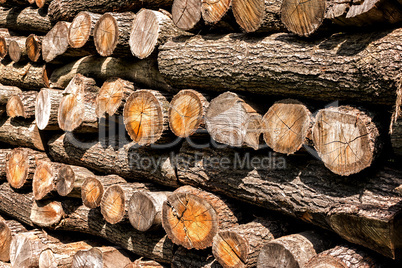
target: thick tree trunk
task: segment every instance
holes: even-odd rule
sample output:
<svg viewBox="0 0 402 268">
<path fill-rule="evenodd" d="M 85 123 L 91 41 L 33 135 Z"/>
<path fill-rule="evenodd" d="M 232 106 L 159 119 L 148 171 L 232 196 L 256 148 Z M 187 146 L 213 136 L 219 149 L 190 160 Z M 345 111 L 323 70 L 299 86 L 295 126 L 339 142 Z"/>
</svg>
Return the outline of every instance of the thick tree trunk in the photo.
<svg viewBox="0 0 402 268">
<path fill-rule="evenodd" d="M 124 107 L 123 115 L 125 128 L 133 141 L 140 146 L 151 145 L 159 141 L 162 144 L 169 133 L 168 118 L 169 103 L 165 95 L 158 91 L 154 90 L 137 90 L 128 98 Z"/>
<path fill-rule="evenodd" d="M 14 148 L 12 152 L 7 155 L 6 170 L 6 174 L 7 180 L 12 187 L 18 189 L 24 186 L 30 186 L 35 172 L 35 170 L 41 160 L 49 160 L 45 153 L 26 148 Z"/>
<path fill-rule="evenodd" d="M 165 81 L 159 72 L 157 65 L 156 60 L 151 58 L 144 60 L 127 59 L 107 57 L 109 58 L 103 58 L 92 56 L 85 57 L 75 62 L 68 64 L 53 71 L 50 80 L 53 87 L 61 88 L 65 88 L 74 75 L 78 73 L 98 79 L 103 81 L 113 77 L 119 77 L 145 86 L 151 88 L 166 90 L 171 90 L 171 88 Z"/>
<path fill-rule="evenodd" d="M 71 268 L 94 267 L 124 267 L 132 262 L 127 254 L 120 249 L 116 247 L 96 247 L 98 248 L 93 248 L 86 250 L 80 250 L 74 255 L 72 263 Z"/>
<path fill-rule="evenodd" d="M 81 186 L 80 193 L 81 191 L 81 197 L 83 204 L 87 207 L 92 209 L 100 206 L 103 195 L 105 190 L 109 187 L 115 185 L 127 183 L 127 181 L 120 177 L 116 175 L 109 175 L 107 176 L 91 176 L 85 179 Z M 138 188 L 142 187 L 138 184 Z"/>
<path fill-rule="evenodd" d="M 17 117 L 29 118 L 33 118 L 35 115 L 35 104 L 38 93 L 37 91 L 25 91 L 13 96 L 8 100 L 6 108 L 7 114 L 8 116 L 12 118 Z"/>
<path fill-rule="evenodd" d="M 152 8 L 156 9 L 161 8 L 171 8 L 173 0 L 146 0 L 142 1 L 134 0 L 120 0 L 122 1 L 104 0 L 95 1 L 89 0 L 53 0 L 49 7 L 49 15 L 53 21 L 65 20 L 66 21 L 72 21 L 75 16 L 81 11 L 87 11 L 101 14 L 112 11 L 117 12 L 122 12 L 130 10 L 138 10 L 141 8 Z"/>
<path fill-rule="evenodd" d="M 96 98 L 96 114 L 98 118 L 105 117 L 107 113 L 109 116 L 118 115 L 122 115 L 124 106 L 129 95 L 134 92 L 135 88 L 132 82 L 127 81 L 120 78 L 111 78 L 104 82 Z"/>
<path fill-rule="evenodd" d="M 15 86 L 26 89 L 30 90 L 39 89 L 45 87 L 49 87 L 48 73 L 46 67 L 47 66 L 43 64 L 31 63 L 24 64 L 16 63 L 7 63 L 3 61 L 0 64 L 0 82 L 11 86 Z"/>
<path fill-rule="evenodd" d="M 57 225 L 65 215 L 63 205 L 61 202 L 49 200 L 37 201 L 32 203 L 30 218 L 31 222 L 36 225 L 42 227 L 49 227 Z"/>
<path fill-rule="evenodd" d="M 63 243 L 56 243 L 49 248 L 42 251 L 39 257 L 39 268 L 52 268 L 56 267 L 61 268 L 70 268 L 72 264 L 74 256 L 78 252 L 82 250 L 88 250 L 93 247 L 85 241 L 77 241 L 79 242 Z"/>
<path fill-rule="evenodd" d="M 96 177 L 92 172 L 85 168 L 80 166 L 68 165 L 62 164 L 61 168 L 58 170 L 56 187 L 57 193 L 61 196 L 65 196 L 77 198 L 81 198 L 81 188 L 84 182 L 89 179 Z"/>
<path fill-rule="evenodd" d="M 170 103 L 169 114 L 169 126 L 171 130 L 176 136 L 180 137 L 185 138 L 190 136 L 199 130 L 205 130 L 205 126 L 204 117 L 209 104 L 205 96 L 194 90 L 188 89 L 186 90 L 182 90 L 177 94 L 173 98 Z"/>
<path fill-rule="evenodd" d="M 189 34 L 176 27 L 172 20 L 171 15 L 165 11 L 158 11 L 143 9 L 137 13 L 136 17 L 133 21 L 131 31 L 129 43 L 130 48 L 133 55 L 141 59 L 147 58 L 154 52 L 156 48 L 163 44 L 168 40 L 175 37 Z"/>
<path fill-rule="evenodd" d="M 27 60 L 28 56 L 26 48 L 26 37 L 10 37 L 9 39 L 8 50 L 8 54 L 11 60 L 15 62 L 22 62 Z"/>
<path fill-rule="evenodd" d="M 136 230 L 143 231 L 153 230 L 158 229 L 162 227 L 162 208 L 163 204 L 167 199 L 171 192 L 152 192 L 135 190 L 137 191 L 133 192 L 129 200 L 128 207 L 128 217 L 131 224 Z"/>
<path fill-rule="evenodd" d="M 42 42 L 43 38 L 42 36 L 38 36 L 34 34 L 30 34 L 27 38 L 25 43 L 26 47 L 27 55 L 30 60 L 34 62 L 37 62 L 39 59 L 41 55 L 42 51 Z"/>
<path fill-rule="evenodd" d="M 82 11 L 75 17 L 71 24 L 69 28 L 68 35 L 68 41 L 69 45 L 73 48 L 81 48 L 85 46 L 90 46 L 95 50 L 92 43 L 94 34 L 94 29 L 97 22 L 101 16 L 100 14 L 92 13 L 93 12 Z"/>
<path fill-rule="evenodd" d="M 172 86 L 179 88 L 187 88 L 202 89 L 212 91 L 243 91 L 261 94 L 288 96 L 299 96 L 326 101 L 335 99 L 370 103 L 394 105 L 396 98 L 396 84 L 401 60 L 394 56 L 402 53 L 402 29 L 395 29 L 386 31 L 354 34 L 336 34 L 330 37 L 322 37 L 308 43 L 290 34 L 283 33 L 273 34 L 264 38 L 246 38 L 242 35 L 237 35 L 193 37 L 185 42 L 179 40 L 171 41 L 160 47 L 158 62 L 159 69 Z"/>
<path fill-rule="evenodd" d="M 44 199 L 48 197 L 52 197 L 52 196 L 56 191 L 56 185 L 59 179 L 59 171 L 63 164 L 56 163 L 48 161 L 39 161 L 35 170 L 32 181 L 32 190 L 35 200 L 39 200 Z"/>
<path fill-rule="evenodd" d="M 140 232 L 134 229 L 130 224 L 122 223 L 111 225 L 105 222 L 99 210 L 97 209 L 90 209 L 68 200 L 63 200 L 63 207 L 66 211 L 66 214 L 59 224 L 57 224 L 52 228 L 62 231 L 72 231 L 86 233 L 101 237 L 138 255 L 164 263 L 171 263 L 174 251 L 174 244 L 163 234 L 159 232 Z M 0 194 L 2 202 L 0 202 L 0 211 L 12 216 L 18 220 L 32 226 L 33 224 L 30 218 L 30 213 L 33 200 L 32 193 L 23 194 L 15 192 L 10 188 L 8 184 L 0 184 Z"/>
<path fill-rule="evenodd" d="M 177 162 L 177 172 L 180 182 L 184 184 L 198 186 L 217 192 L 257 205 L 285 213 L 335 232 L 346 240 L 366 247 L 393 258 L 400 257 L 402 244 L 399 235 L 401 226 L 401 197 L 393 190 L 402 184 L 401 172 L 386 166 L 379 170 L 372 170 L 346 178 L 338 176 L 327 170 L 320 161 L 307 159 L 303 156 L 286 157 L 286 161 L 283 157 L 263 152 L 253 153 L 230 149 L 222 150 L 210 149 L 194 150 L 186 142 L 181 149 Z"/>
<path fill-rule="evenodd" d="M 4 220 L 0 215 L 0 261 L 3 262 L 9 262 L 10 260 L 10 247 L 13 236 L 21 232 L 23 232 L 27 231 L 25 227 L 20 223 L 18 221 L 12 220 Z"/>
<path fill-rule="evenodd" d="M 261 131 L 261 122 L 262 116 L 257 113 L 253 108 L 235 93 L 229 92 L 225 92 L 211 101 L 206 113 L 205 118 L 206 128 L 208 132 L 215 141 L 232 146 L 239 147 L 244 145 L 255 149 L 258 149 Z"/>
<path fill-rule="evenodd" d="M 332 241 L 319 233 L 310 231 L 297 234 L 288 235 L 274 240 L 272 240 L 262 247 L 261 251 L 258 257 L 257 268 L 271 267 L 281 267 L 285 262 L 287 267 L 304 267 L 309 260 L 317 254 L 331 247 Z"/>
<path fill-rule="evenodd" d="M 49 18 L 44 10 L 35 8 L 29 7 L 22 9 L 18 7 L 13 8 L 9 9 L 0 7 L 0 27 L 4 27 L 11 30 L 20 31 L 27 31 L 28 28 L 30 32 L 47 33 L 52 27 Z"/>
<path fill-rule="evenodd" d="M 13 150 L 11 149 L 0 149 L 0 181 L 2 180 L 6 180 L 6 167 L 7 155 Z"/>
<path fill-rule="evenodd" d="M 124 136 L 113 136 L 92 140 L 84 140 L 79 136 L 69 133 L 53 138 L 49 143 L 49 151 L 54 160 L 66 163 L 80 165 L 101 172 L 117 174 L 127 179 L 134 180 L 141 180 L 146 179 L 163 185 L 177 187 L 178 184 L 173 165 L 170 158 L 169 152 L 162 150 L 147 148 L 134 148 L 134 144 L 126 140 Z"/>
<path fill-rule="evenodd" d="M 37 127 L 35 122 L 25 120 L 21 120 L 10 118 L 0 118 L 0 141 L 16 146 L 22 146 L 32 148 L 39 150 L 44 151 L 46 146 L 47 141 L 45 136 L 41 133 Z"/>
<path fill-rule="evenodd" d="M 180 246 L 176 251 L 173 257 L 171 267 L 174 268 L 184 268 L 182 267 L 191 268 L 222 268 L 222 267 L 212 254 L 210 250 L 188 250 Z"/>
<path fill-rule="evenodd" d="M 280 17 L 281 15 L 281 6 L 282 0 L 252 0 L 254 1 L 246 0 L 232 0 L 232 10 L 236 21 L 245 32 L 283 32 L 285 29 Z"/>
<path fill-rule="evenodd" d="M 162 212 L 162 224 L 168 236 L 174 243 L 182 246 L 188 249 L 203 249 L 212 246 L 213 237 L 217 234 L 220 229 L 228 228 L 234 226 L 238 220 L 231 208 L 227 205 L 226 201 L 215 195 L 195 188 L 190 186 L 182 186 L 170 195 L 167 200 L 163 205 Z"/>
<path fill-rule="evenodd" d="M 280 14 L 281 20 L 288 30 L 300 36 L 308 37 L 312 34 L 321 26 L 323 21 L 325 17 L 326 9 L 326 0 L 322 0 L 304 1 L 303 2 L 292 0 L 285 0 L 281 1 L 276 1 L 280 6 Z"/>
<path fill-rule="evenodd" d="M 129 42 L 130 36 L 130 32 L 133 22 L 136 17 L 135 13 L 129 12 L 123 13 L 106 13 L 100 17 L 95 26 L 93 36 L 94 34 L 94 41 L 96 49 L 100 55 L 105 57 L 113 55 L 114 56 L 124 56 L 129 55 L 129 51 L 130 47 Z"/>
<path fill-rule="evenodd" d="M 9 99 L 15 95 L 22 93 L 21 89 L 18 89 L 20 88 L 14 86 L 10 86 L 0 85 L 0 105 L 2 106 L 6 105 Z"/>
<path fill-rule="evenodd" d="M 295 100 L 288 99 L 286 100 L 279 101 L 272 105 L 262 119 L 262 130 L 264 140 L 269 147 L 273 149 L 273 151 L 289 155 L 289 154 L 293 154 L 301 148 L 306 142 L 307 137 L 311 134 L 311 129 L 313 122 L 312 114 L 305 105 Z"/>
<path fill-rule="evenodd" d="M 35 120 L 39 129 L 42 130 L 59 130 L 58 119 L 58 113 L 59 105 L 62 99 L 63 95 L 63 90 L 44 88 L 39 93 L 36 99 L 35 106 Z"/>
<path fill-rule="evenodd" d="M 62 93 L 63 97 L 60 101 L 58 112 L 58 123 L 60 128 L 65 131 L 88 132 L 98 132 L 99 126 L 98 118 L 95 113 L 96 107 L 96 96 L 100 89 L 96 86 L 96 82 L 91 78 L 88 78 L 80 74 L 76 74 Z"/>
<path fill-rule="evenodd" d="M 324 163 L 326 167 L 336 174 L 346 176 L 357 173 L 371 165 L 374 159 L 379 153 L 379 132 L 370 115 L 350 106 L 340 106 L 327 108 L 319 111 L 315 119 L 315 123 L 312 130 L 312 139 L 319 156 Z"/>
<path fill-rule="evenodd" d="M 343 246 L 338 246 L 320 253 L 312 258 L 310 260 L 305 266 L 307 268 L 319 267 L 336 268 L 369 268 L 382 267 L 383 263 L 378 262 L 371 256 L 373 255 L 361 250 L 353 247 Z"/>
<path fill-rule="evenodd" d="M 226 268 L 235 267 L 239 268 L 242 267 L 255 267 L 257 263 L 257 259 L 261 249 L 265 244 L 274 239 L 283 236 L 285 233 L 285 229 L 280 222 L 274 221 L 256 221 L 236 226 L 225 230 L 221 230 L 213 239 L 212 251 L 214 256 L 222 266 Z"/>
<path fill-rule="evenodd" d="M 189 31 L 198 29 L 203 24 L 201 18 L 201 13 L 202 1 L 198 0 L 174 0 L 172 7 L 172 19 L 175 25 L 180 29 L 185 31 Z"/>
</svg>

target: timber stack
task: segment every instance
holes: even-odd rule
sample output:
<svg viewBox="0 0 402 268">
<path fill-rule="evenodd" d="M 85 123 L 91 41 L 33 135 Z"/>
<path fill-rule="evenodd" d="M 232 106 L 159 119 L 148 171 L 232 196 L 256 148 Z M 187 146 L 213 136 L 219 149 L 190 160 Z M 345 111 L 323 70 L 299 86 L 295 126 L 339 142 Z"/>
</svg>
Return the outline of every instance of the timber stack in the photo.
<svg viewBox="0 0 402 268">
<path fill-rule="evenodd" d="M 402 4 L 400 0 L 362 0 L 358 1 L 314 0 L 306 1 L 282 0 L 0 0 L 0 267 L 60 267 L 239 268 L 402 267 Z"/>
</svg>

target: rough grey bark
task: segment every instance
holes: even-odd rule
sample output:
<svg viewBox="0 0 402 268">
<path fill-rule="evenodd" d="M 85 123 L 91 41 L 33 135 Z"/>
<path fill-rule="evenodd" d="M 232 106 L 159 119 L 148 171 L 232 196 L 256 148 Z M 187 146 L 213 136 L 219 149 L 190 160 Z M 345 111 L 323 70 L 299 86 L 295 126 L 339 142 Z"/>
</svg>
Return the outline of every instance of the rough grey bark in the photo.
<svg viewBox="0 0 402 268">
<path fill-rule="evenodd" d="M 335 99 L 352 101 L 365 102 L 394 105 L 396 97 L 396 82 L 402 58 L 394 56 L 402 54 L 402 28 L 377 32 L 350 34 L 338 33 L 328 37 L 320 37 L 314 40 L 305 41 L 291 34 L 283 33 L 273 34 L 264 38 L 260 37 L 247 37 L 243 35 L 231 34 L 223 36 L 209 35 L 204 37 L 199 36 L 185 40 L 173 40 L 160 47 L 158 62 L 159 69 L 169 83 L 176 88 L 187 88 L 202 89 L 212 91 L 223 91 L 227 90 L 288 97 L 296 96 L 326 101 Z"/>
<path fill-rule="evenodd" d="M 50 20 L 45 11 L 41 9 L 37 9 L 30 7 L 23 8 L 16 7 L 9 9 L 0 6 L 0 27 L 4 27 L 9 29 L 17 31 L 26 31 L 29 29 L 30 33 L 34 32 L 45 33 L 49 31 L 52 27 Z"/>
<path fill-rule="evenodd" d="M 226 149 L 212 149 L 194 150 L 186 142 L 181 149 L 177 162 L 177 174 L 181 183 L 200 187 L 260 206 L 276 210 L 333 231 L 348 241 L 367 247 L 389 257 L 398 258 L 401 253 L 402 242 L 400 236 L 402 203 L 401 198 L 393 189 L 402 184 L 401 172 L 390 167 L 384 167 L 378 170 L 372 170 L 346 178 L 335 175 L 325 168 L 323 164 L 316 160 L 309 160 L 304 156 L 285 157 L 267 152 L 252 153 L 245 151 Z"/>
<path fill-rule="evenodd" d="M 48 73 L 47 72 L 46 65 L 44 64 L 33 63 L 29 62 L 25 64 L 9 62 L 4 62 L 4 61 L 0 63 L 0 83 L 3 83 L 7 85 L 15 86 L 26 89 L 31 90 L 37 90 L 44 87 L 49 87 Z"/>
</svg>

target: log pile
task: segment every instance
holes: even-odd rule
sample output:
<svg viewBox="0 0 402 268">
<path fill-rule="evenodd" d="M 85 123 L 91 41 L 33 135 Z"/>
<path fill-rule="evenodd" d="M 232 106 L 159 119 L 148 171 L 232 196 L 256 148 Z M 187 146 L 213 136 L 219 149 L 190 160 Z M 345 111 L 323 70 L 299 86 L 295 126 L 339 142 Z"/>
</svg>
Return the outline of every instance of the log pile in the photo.
<svg viewBox="0 0 402 268">
<path fill-rule="evenodd" d="M 139 1 L 119 0 L 0 0 L 0 267 L 150 267 L 204 268 L 289 267 L 400 267 L 402 256 L 402 80 L 400 72 L 402 68 L 402 2 L 387 0 L 340 1 L 334 0 L 149 0 Z"/>
</svg>

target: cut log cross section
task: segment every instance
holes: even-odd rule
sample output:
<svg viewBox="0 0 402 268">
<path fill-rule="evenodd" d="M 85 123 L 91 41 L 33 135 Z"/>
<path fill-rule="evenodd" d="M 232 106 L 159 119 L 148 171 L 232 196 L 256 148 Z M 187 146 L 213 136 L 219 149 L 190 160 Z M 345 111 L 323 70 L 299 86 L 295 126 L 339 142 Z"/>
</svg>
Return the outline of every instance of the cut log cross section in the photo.
<svg viewBox="0 0 402 268">
<path fill-rule="evenodd" d="M 30 221 L 36 225 L 42 227 L 50 227 L 55 225 L 59 223 L 65 214 L 63 207 L 61 202 L 49 200 L 42 200 L 40 201 L 36 201 L 32 203 L 31 211 L 30 216 Z"/>
<path fill-rule="evenodd" d="M 56 130 L 60 129 L 58 123 L 58 118 L 57 120 L 59 105 L 63 96 L 63 90 L 43 88 L 39 93 L 36 99 L 35 106 L 35 118 L 37 125 L 40 130 Z"/>
<path fill-rule="evenodd" d="M 56 184 L 58 180 L 58 175 L 60 167 L 61 169 L 62 164 L 47 162 L 49 161 L 39 161 L 34 173 L 32 185 L 32 189 L 35 200 L 39 200 L 43 199 L 47 196 L 52 192 L 56 191 Z"/>
<path fill-rule="evenodd" d="M 42 44 L 42 56 L 44 61 L 49 62 L 53 60 L 58 56 L 66 52 L 68 48 L 68 31 L 70 24 L 69 22 L 59 21 L 55 25 L 46 35 L 43 39 Z"/>
<path fill-rule="evenodd" d="M 202 1 L 202 5 L 201 9 L 202 13 L 202 16 L 205 22 L 212 24 L 214 24 L 218 22 L 226 15 L 229 10 L 231 6 L 232 1 L 230 0 L 204 0 L 206 1 Z"/>
<path fill-rule="evenodd" d="M 13 236 L 14 236 L 19 233 L 27 231 L 25 227 L 20 223 L 18 221 L 12 220 L 4 220 L 0 215 L 0 263 L 2 262 L 6 262 L 10 261 L 10 247 L 12 240 Z"/>
<path fill-rule="evenodd" d="M 170 239 L 176 244 L 180 245 L 188 249 L 203 249 L 212 246 L 213 237 L 215 236 L 220 228 L 228 228 L 236 225 L 237 219 L 233 212 L 225 202 L 219 197 L 207 192 L 188 186 L 184 186 L 177 189 L 173 194 L 168 197 L 167 201 L 163 204 L 162 213 L 162 223 L 165 230 Z"/>
<path fill-rule="evenodd" d="M 60 196 L 66 196 L 70 197 L 81 198 L 81 189 L 84 182 L 89 178 L 93 178 L 96 176 L 92 172 L 87 169 L 83 167 L 70 165 L 62 165 L 58 171 L 58 179 L 56 184 L 56 188 L 57 192 Z"/>
<path fill-rule="evenodd" d="M 97 247 L 99 248 L 94 248 L 87 250 L 83 250 L 79 251 L 74 255 L 71 267 L 73 268 L 94 267 L 122 267 L 122 268 L 131 263 L 130 258 L 122 251 L 118 248 L 112 247 Z"/>
<path fill-rule="evenodd" d="M 341 106 L 339 107 L 333 107 L 325 109 L 319 111 L 316 117 L 316 121 L 313 127 L 312 134 L 313 142 L 318 154 L 325 165 L 328 168 L 333 172 L 340 175 L 346 176 L 357 173 L 370 166 L 378 152 L 379 146 L 379 131 L 369 115 L 355 108 L 347 106 Z"/>
<path fill-rule="evenodd" d="M 176 136 L 185 138 L 193 134 L 200 128 L 204 128 L 204 118 L 207 108 L 209 104 L 206 98 L 200 93 L 194 90 L 182 90 L 174 96 L 170 104 L 169 113 L 169 126 L 172 131 Z"/>
<path fill-rule="evenodd" d="M 287 154 L 292 154 L 299 150 L 305 142 L 308 135 L 311 130 L 312 124 L 312 115 L 305 105 L 297 101 L 291 100 L 284 100 L 274 104 L 263 117 L 262 122 L 262 131 L 264 139 L 268 146 L 276 152 Z"/>
<path fill-rule="evenodd" d="M 35 102 L 38 95 L 38 91 L 25 91 L 13 96 L 8 100 L 6 108 L 7 114 L 8 116 L 12 118 L 17 117 L 30 118 L 35 116 Z"/>
<path fill-rule="evenodd" d="M 30 34 L 27 38 L 25 43 L 26 47 L 27 56 L 31 61 L 36 62 L 38 61 L 41 55 L 42 47 L 42 40 L 43 38 L 38 36 L 34 34 Z"/>
<path fill-rule="evenodd" d="M 153 90 L 138 90 L 131 94 L 124 107 L 123 116 L 126 129 L 129 135 L 134 142 L 141 146 L 146 145 L 150 145 L 160 140 L 162 136 L 168 129 L 168 115 L 169 103 L 166 98 L 160 92 Z"/>
<path fill-rule="evenodd" d="M 100 14 L 91 13 L 91 12 L 82 11 L 75 17 L 71 24 L 69 28 L 68 35 L 68 42 L 72 48 L 80 48 L 87 44 L 88 41 L 93 38 L 94 30 L 95 26 L 97 22 L 101 16 Z"/>
<path fill-rule="evenodd" d="M 195 29 L 200 24 L 201 18 L 201 12 L 202 0 L 174 0 L 172 7 L 172 19 L 175 25 L 180 29 L 185 31 L 189 31 Z"/>
<path fill-rule="evenodd" d="M 19 62 L 27 59 L 28 57 L 26 47 L 26 38 L 24 37 L 17 37 L 19 38 L 14 38 L 14 39 L 10 41 L 8 48 L 8 53 L 11 60 L 15 62 Z"/>
</svg>

